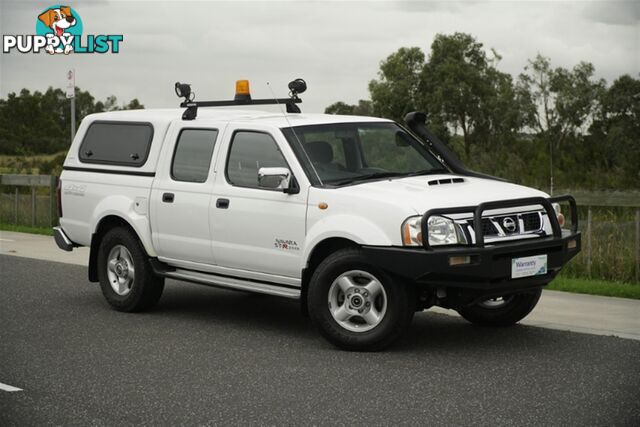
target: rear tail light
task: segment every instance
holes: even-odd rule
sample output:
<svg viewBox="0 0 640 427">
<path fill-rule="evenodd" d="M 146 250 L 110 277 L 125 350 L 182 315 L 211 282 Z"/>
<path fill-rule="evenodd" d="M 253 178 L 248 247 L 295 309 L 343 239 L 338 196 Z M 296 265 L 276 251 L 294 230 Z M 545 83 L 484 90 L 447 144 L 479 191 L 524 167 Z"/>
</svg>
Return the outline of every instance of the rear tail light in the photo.
<svg viewBox="0 0 640 427">
<path fill-rule="evenodd" d="M 60 218 L 62 218 L 63 214 L 62 209 L 61 188 L 61 181 L 58 177 L 57 181 L 56 194 L 57 210 L 59 219 Z"/>
</svg>

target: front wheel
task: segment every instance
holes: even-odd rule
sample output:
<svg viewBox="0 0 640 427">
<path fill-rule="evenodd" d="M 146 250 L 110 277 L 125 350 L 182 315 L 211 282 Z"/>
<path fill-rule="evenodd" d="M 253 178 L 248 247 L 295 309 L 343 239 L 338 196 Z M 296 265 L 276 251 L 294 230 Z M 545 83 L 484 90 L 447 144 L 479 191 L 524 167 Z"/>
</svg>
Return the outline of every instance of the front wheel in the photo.
<svg viewBox="0 0 640 427">
<path fill-rule="evenodd" d="M 541 295 L 542 288 L 531 292 L 516 294 L 484 300 L 471 306 L 461 308 L 457 310 L 461 316 L 472 323 L 484 326 L 509 326 L 518 322 L 527 316 L 535 307 L 538 302 Z"/>
<path fill-rule="evenodd" d="M 376 267 L 356 247 L 338 251 L 329 256 L 318 266 L 309 283 L 308 301 L 308 310 L 312 322 L 326 339 L 342 349 L 356 351 L 373 351 L 382 349 L 398 339 L 409 324 L 415 311 L 414 302 L 408 289 L 405 285 L 394 280 Z"/>
</svg>

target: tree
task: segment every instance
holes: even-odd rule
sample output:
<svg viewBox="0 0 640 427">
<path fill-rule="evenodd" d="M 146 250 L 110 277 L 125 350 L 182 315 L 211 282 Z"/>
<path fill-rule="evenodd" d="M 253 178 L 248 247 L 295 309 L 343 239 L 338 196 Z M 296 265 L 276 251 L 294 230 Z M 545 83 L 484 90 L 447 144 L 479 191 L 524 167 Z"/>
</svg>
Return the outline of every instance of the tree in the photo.
<svg viewBox="0 0 640 427">
<path fill-rule="evenodd" d="M 528 117 L 528 124 L 540 134 L 547 135 L 559 146 L 567 136 L 584 128 L 595 109 L 598 100 L 605 86 L 604 80 L 593 80 L 594 68 L 592 64 L 584 62 L 579 63 L 571 71 L 560 67 L 553 69 L 549 59 L 539 54 L 525 68 L 525 72 L 519 76 L 519 88 L 528 94 L 529 105 L 527 109 Z"/>
<path fill-rule="evenodd" d="M 603 170 L 608 171 L 609 175 L 620 176 L 620 181 L 609 183 L 621 187 L 640 188 L 640 79 L 635 79 L 628 75 L 623 75 L 614 81 L 611 87 L 601 93 L 599 101 L 599 109 L 589 129 L 590 133 L 588 141 L 592 160 L 598 163 Z M 609 171 L 619 169 L 621 173 L 612 175 Z"/>
<path fill-rule="evenodd" d="M 123 107 L 123 110 L 131 110 L 144 109 L 144 107 L 137 98 L 132 99 L 127 105 Z"/>
<path fill-rule="evenodd" d="M 540 55 L 529 61 L 522 74 L 515 78 L 498 70 L 500 56 L 493 50 L 486 50 L 472 35 L 457 33 L 450 35 L 436 35 L 427 59 L 419 47 L 401 48 L 381 62 L 378 78 L 370 82 L 371 102 L 359 101 L 358 105 L 337 102 L 326 108 L 326 113 L 368 115 L 364 111 L 401 122 L 407 112 L 418 110 L 427 112 L 427 126 L 461 156 L 468 167 L 543 189 L 549 181 L 549 164 L 555 160 L 557 175 L 565 186 L 579 188 L 640 188 L 640 79 L 625 75 L 617 79 L 608 88 L 605 81 L 596 78 L 593 65 L 582 61 L 572 68 L 552 67 L 550 59 Z"/>
<path fill-rule="evenodd" d="M 502 120 L 491 116 L 505 110 L 501 103 L 507 98 L 500 98 L 501 93 L 511 95 L 512 91 L 510 87 L 511 81 L 510 76 L 499 72 L 491 65 L 491 60 L 483 49 L 483 45 L 469 34 L 457 33 L 451 35 L 438 34 L 433 41 L 428 61 L 425 65 L 421 74 L 421 107 L 462 133 L 466 158 L 470 158 L 472 140 L 487 140 L 492 129 L 501 129 Z M 484 138 L 478 138 L 481 133 Z"/>
<path fill-rule="evenodd" d="M 36 91 L 32 93 L 26 89 L 22 89 L 19 94 L 9 93 L 6 99 L 0 99 L 0 154 L 24 155 L 53 153 L 65 150 L 69 146 L 70 132 L 70 102 L 63 90 L 50 87 L 43 93 Z M 122 109 L 136 109 L 145 107 L 135 99 L 119 108 L 117 104 L 117 100 L 113 95 L 104 102 L 95 102 L 95 98 L 87 91 L 76 88 L 75 96 L 77 128 L 82 120 L 86 115 L 107 110 Z"/>
<path fill-rule="evenodd" d="M 359 100 L 357 105 L 350 105 L 340 101 L 330 105 L 325 110 L 325 114 L 348 115 L 373 116 L 373 109 L 372 102 L 367 100 Z"/>
<path fill-rule="evenodd" d="M 605 86 L 604 80 L 594 80 L 594 68 L 592 64 L 584 62 L 579 63 L 571 71 L 560 67 L 553 69 L 549 59 L 539 54 L 525 68 L 525 72 L 519 76 L 519 87 L 522 92 L 527 93 L 528 103 L 527 109 L 528 124 L 537 131 L 538 137 L 546 143 L 549 148 L 550 172 L 550 187 L 553 192 L 553 171 L 554 153 L 567 139 L 587 127 L 592 114 L 595 110 Z"/>
<path fill-rule="evenodd" d="M 409 48 L 401 48 L 396 52 L 387 57 L 380 65 L 379 80 L 371 80 L 369 84 L 374 115 L 388 118 L 398 121 L 402 121 L 405 115 L 412 111 L 416 111 L 419 101 L 420 75 L 424 66 L 425 55 L 418 46 Z"/>
</svg>

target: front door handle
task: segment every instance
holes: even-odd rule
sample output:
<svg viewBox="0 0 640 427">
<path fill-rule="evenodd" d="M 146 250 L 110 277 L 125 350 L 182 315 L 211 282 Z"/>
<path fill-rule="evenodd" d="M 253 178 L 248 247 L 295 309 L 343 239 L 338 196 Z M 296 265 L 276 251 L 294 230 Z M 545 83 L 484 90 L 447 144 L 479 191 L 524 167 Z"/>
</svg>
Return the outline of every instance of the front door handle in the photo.
<svg viewBox="0 0 640 427">
<path fill-rule="evenodd" d="M 216 202 L 216 207 L 222 209 L 226 209 L 228 208 L 230 203 L 229 199 L 219 198 Z"/>
<path fill-rule="evenodd" d="M 173 194 L 175 193 L 163 193 L 162 197 L 162 201 L 166 203 L 173 203 L 175 195 Z"/>
</svg>

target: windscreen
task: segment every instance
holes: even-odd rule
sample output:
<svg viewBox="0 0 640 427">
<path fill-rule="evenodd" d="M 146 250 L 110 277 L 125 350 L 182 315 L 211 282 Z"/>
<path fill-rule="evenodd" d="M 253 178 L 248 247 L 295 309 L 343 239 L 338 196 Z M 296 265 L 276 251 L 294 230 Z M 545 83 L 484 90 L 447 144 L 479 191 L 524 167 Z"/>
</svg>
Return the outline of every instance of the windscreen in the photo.
<svg viewBox="0 0 640 427">
<path fill-rule="evenodd" d="M 447 171 L 441 163 L 416 139 L 394 123 L 337 123 L 331 124 L 304 126 L 282 129 L 284 133 L 311 181 L 315 185 L 339 185 L 379 178 L 398 176 L 407 176 Z"/>
</svg>

